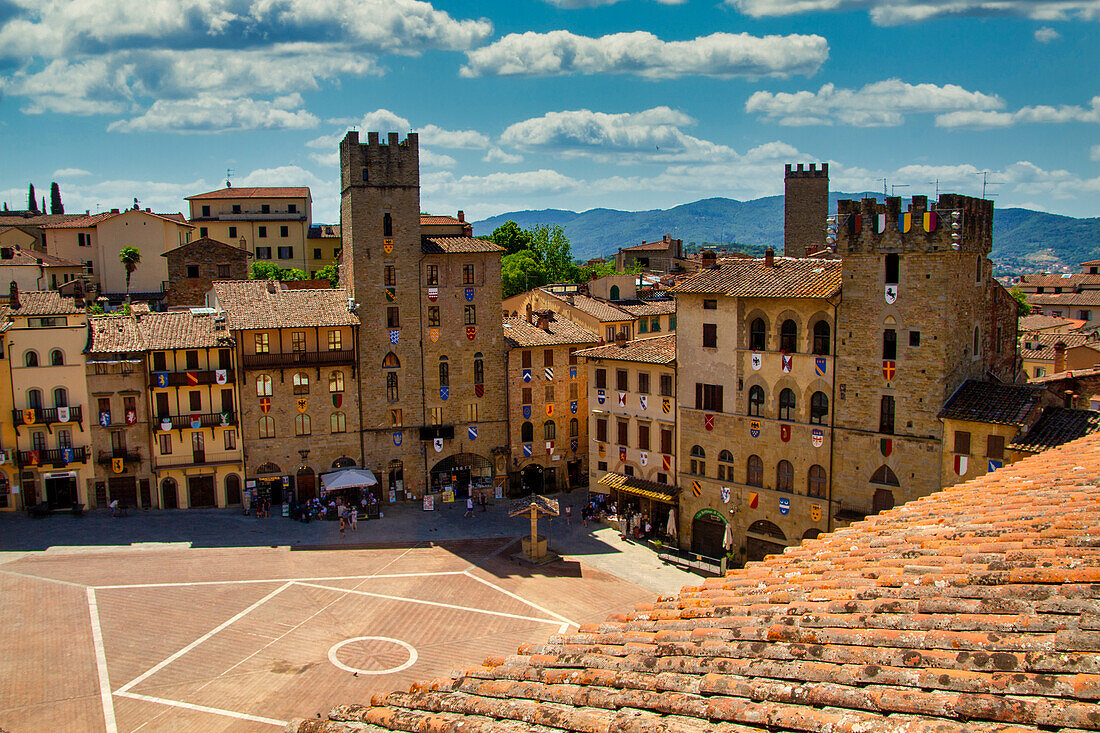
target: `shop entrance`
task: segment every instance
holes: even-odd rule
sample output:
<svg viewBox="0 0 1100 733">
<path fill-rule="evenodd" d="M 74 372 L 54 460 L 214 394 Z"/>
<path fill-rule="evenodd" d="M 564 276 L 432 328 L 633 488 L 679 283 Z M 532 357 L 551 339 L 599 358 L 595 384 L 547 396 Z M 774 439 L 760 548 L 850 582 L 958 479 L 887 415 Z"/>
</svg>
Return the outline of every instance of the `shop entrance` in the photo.
<svg viewBox="0 0 1100 733">
<path fill-rule="evenodd" d="M 522 488 L 522 494 L 542 494 L 544 485 L 544 468 L 536 464 L 527 465 L 521 472 Z"/>
<path fill-rule="evenodd" d="M 570 489 L 586 485 L 582 472 L 582 460 L 571 460 L 567 462 L 568 481 Z"/>
<path fill-rule="evenodd" d="M 261 478 L 257 479 L 257 497 L 261 500 L 268 500 L 273 505 L 281 505 L 284 501 L 283 481 L 280 476 L 275 478 Z"/>
<path fill-rule="evenodd" d="M 64 509 L 71 508 L 76 501 L 77 495 L 76 476 L 70 472 L 63 474 L 46 474 L 45 481 L 46 498 L 51 509 Z"/>
<path fill-rule="evenodd" d="M 725 554 L 724 543 L 726 524 L 716 512 L 700 513 L 692 521 L 692 537 L 691 548 L 693 552 L 712 558 L 722 558 Z"/>
<path fill-rule="evenodd" d="M 174 479 L 169 477 L 164 479 L 161 483 L 161 507 L 164 509 L 178 509 L 178 492 L 177 483 Z"/>
<path fill-rule="evenodd" d="M 491 462 L 477 454 L 461 453 L 441 460 L 430 471 L 430 492 L 454 491 L 456 498 L 464 498 L 474 491 L 492 491 L 493 470 Z"/>
<path fill-rule="evenodd" d="M 188 477 L 188 484 L 189 504 L 191 508 L 208 507 L 216 506 L 214 476 L 197 476 L 195 477 Z"/>
<path fill-rule="evenodd" d="M 137 507 L 137 489 L 136 478 L 131 476 L 108 477 L 108 489 L 110 501 L 117 500 L 120 505 L 131 507 Z"/>
</svg>

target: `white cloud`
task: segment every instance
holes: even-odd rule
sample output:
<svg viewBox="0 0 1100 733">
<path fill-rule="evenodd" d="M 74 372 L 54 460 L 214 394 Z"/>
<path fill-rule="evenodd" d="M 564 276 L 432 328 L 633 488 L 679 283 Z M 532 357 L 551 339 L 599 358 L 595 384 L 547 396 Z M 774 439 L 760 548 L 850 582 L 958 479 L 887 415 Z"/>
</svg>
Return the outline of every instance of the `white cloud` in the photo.
<svg viewBox="0 0 1100 733">
<path fill-rule="evenodd" d="M 897 79 L 889 79 L 865 85 L 857 90 L 839 88 L 831 84 L 824 85 L 816 92 L 804 91 L 789 93 L 756 92 L 746 101 L 745 112 L 759 114 L 766 120 L 789 126 L 843 124 L 858 126 L 894 126 L 902 124 L 906 114 L 952 112 L 962 110 L 969 114 L 1002 108 L 1004 103 L 998 96 L 969 91 L 957 85 L 910 84 Z"/>
<path fill-rule="evenodd" d="M 968 112 L 964 111 L 941 114 L 936 119 L 936 125 L 945 128 L 986 129 L 1003 128 L 1022 123 L 1100 123 L 1100 95 L 1091 99 L 1089 108 L 1076 105 L 1047 106 L 1049 105 L 1027 106 L 1013 112 Z"/>
<path fill-rule="evenodd" d="M 1035 40 L 1041 43 L 1049 43 L 1060 38 L 1061 34 L 1049 27 L 1042 27 L 1037 29 L 1034 34 Z"/>
<path fill-rule="evenodd" d="M 303 97 L 296 93 L 269 101 L 240 98 L 225 98 L 204 94 L 192 99 L 180 100 L 158 100 L 142 114 L 136 117 L 111 123 L 107 131 L 138 132 L 216 133 L 230 131 L 269 129 L 309 129 L 317 126 L 319 119 L 301 107 Z"/>
<path fill-rule="evenodd" d="M 662 106 L 636 113 L 607 113 L 590 111 L 586 109 L 554 112 L 512 124 L 500 136 L 500 143 L 526 151 L 550 152 L 568 157 L 584 156 L 603 161 L 631 162 L 638 160 L 701 160 L 728 159 L 735 155 L 731 148 L 687 135 L 681 128 L 693 125 L 695 121 L 684 113 Z"/>
<path fill-rule="evenodd" d="M 1100 162 L 1100 144 L 1092 146 L 1090 150 L 1090 156 L 1091 160 L 1095 161 Z"/>
<path fill-rule="evenodd" d="M 56 178 L 71 178 L 92 175 L 90 171 L 78 168 L 61 168 L 53 172 L 52 176 Z"/>
<path fill-rule="evenodd" d="M 475 130 L 449 130 L 430 123 L 421 128 L 415 128 L 409 120 L 387 109 L 381 108 L 374 111 L 366 113 L 361 118 L 345 118 L 329 120 L 329 122 L 341 125 L 340 129 L 332 134 L 319 137 L 306 143 L 311 148 L 327 149 L 336 148 L 348 130 L 354 128 L 364 132 L 375 131 L 382 133 L 417 131 L 420 145 L 454 149 L 481 149 L 488 148 L 490 143 L 488 136 Z"/>
<path fill-rule="evenodd" d="M 544 0 L 560 8 L 568 9 L 591 8 L 612 5 L 623 0 Z M 656 0 L 658 3 L 666 5 L 678 5 L 686 3 L 688 0 Z"/>
<path fill-rule="evenodd" d="M 511 164 L 516 164 L 523 160 L 523 155 L 507 153 L 498 147 L 492 147 L 486 153 L 482 160 L 484 162 Z"/>
<path fill-rule="evenodd" d="M 753 17 L 795 15 L 809 12 L 869 10 L 872 20 L 879 25 L 893 25 L 923 21 L 936 18 L 964 16 L 1020 16 L 1043 21 L 1054 21 L 1071 19 L 1094 20 L 1100 18 L 1100 1 L 1096 0 L 725 0 L 726 3 Z"/>
<path fill-rule="evenodd" d="M 545 33 L 510 34 L 486 46 L 467 51 L 468 62 L 459 73 L 465 77 L 496 76 L 547 76 L 571 74 L 632 74 L 652 79 L 669 79 L 692 75 L 701 75 L 721 78 L 783 76 L 794 74 L 813 75 L 828 57 L 828 43 L 818 35 L 754 36 L 747 34 L 716 33 L 686 41 L 663 41 L 651 33 L 640 31 L 614 34 L 596 38 L 558 30 Z"/>
</svg>

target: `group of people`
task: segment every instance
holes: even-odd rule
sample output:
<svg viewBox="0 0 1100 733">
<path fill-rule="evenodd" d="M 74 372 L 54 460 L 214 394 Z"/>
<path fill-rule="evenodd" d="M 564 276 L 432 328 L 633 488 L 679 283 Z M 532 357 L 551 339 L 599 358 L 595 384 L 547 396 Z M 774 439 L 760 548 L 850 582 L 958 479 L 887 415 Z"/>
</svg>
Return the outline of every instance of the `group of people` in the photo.
<svg viewBox="0 0 1100 733">
<path fill-rule="evenodd" d="M 254 514 L 257 518 L 266 518 L 270 517 L 270 513 L 271 505 L 270 498 L 257 496 L 253 496 L 250 505 L 250 513 Z"/>
</svg>

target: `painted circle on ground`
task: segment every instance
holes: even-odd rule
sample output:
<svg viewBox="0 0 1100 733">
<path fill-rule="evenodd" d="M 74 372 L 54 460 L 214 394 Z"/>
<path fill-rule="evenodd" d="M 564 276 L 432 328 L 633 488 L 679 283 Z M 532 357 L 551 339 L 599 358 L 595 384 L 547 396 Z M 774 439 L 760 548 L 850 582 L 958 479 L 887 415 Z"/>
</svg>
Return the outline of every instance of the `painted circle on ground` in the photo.
<svg viewBox="0 0 1100 733">
<path fill-rule="evenodd" d="M 347 639 L 337 643 L 328 650 L 328 659 L 333 665 L 342 670 L 353 673 L 371 675 L 381 675 L 399 672 L 409 668 L 418 660 L 418 654 L 413 646 L 405 642 L 394 638 L 375 636 L 362 636 Z M 366 669 L 349 666 L 338 659 L 338 652 L 346 646 L 354 644 L 360 646 L 359 653 L 370 658 L 392 656 L 396 651 L 386 651 L 378 642 L 398 645 L 408 652 L 408 659 L 403 663 L 386 669 Z"/>
</svg>

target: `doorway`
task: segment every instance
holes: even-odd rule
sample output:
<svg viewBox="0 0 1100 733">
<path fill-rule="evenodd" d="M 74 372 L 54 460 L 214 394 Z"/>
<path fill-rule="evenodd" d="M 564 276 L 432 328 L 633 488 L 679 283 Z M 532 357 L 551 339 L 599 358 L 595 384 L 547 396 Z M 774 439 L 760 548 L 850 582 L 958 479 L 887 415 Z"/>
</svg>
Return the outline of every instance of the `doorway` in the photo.
<svg viewBox="0 0 1100 733">
<path fill-rule="evenodd" d="M 525 467 L 521 472 L 522 485 L 524 494 L 532 493 L 539 494 L 543 493 L 544 481 L 544 468 L 536 464 L 532 464 Z"/>
<path fill-rule="evenodd" d="M 694 518 L 692 524 L 692 534 L 691 551 L 712 558 L 720 558 L 724 556 L 726 551 L 723 545 L 725 537 L 726 523 L 715 514 L 701 514 Z"/>
<path fill-rule="evenodd" d="M 492 463 L 478 454 L 460 453 L 439 461 L 430 471 L 430 488 L 431 492 L 453 491 L 457 499 L 472 495 L 474 490 L 491 490 L 493 473 Z"/>
<path fill-rule="evenodd" d="M 137 491 L 136 478 L 132 476 L 117 476 L 108 478 L 108 485 L 109 501 L 117 500 L 120 505 L 131 507 L 137 507 Z"/>
<path fill-rule="evenodd" d="M 194 477 L 188 477 L 188 485 L 189 507 L 196 508 L 212 507 L 216 506 L 214 476 L 196 476 Z"/>
<path fill-rule="evenodd" d="M 161 484 L 161 505 L 163 509 L 178 509 L 178 491 L 177 482 L 172 478 L 165 478 Z"/>
<path fill-rule="evenodd" d="M 572 489 L 584 485 L 583 481 L 582 466 L 582 461 L 578 459 L 568 461 L 567 466 L 569 488 Z"/>
<path fill-rule="evenodd" d="M 64 509 L 71 508 L 77 499 L 76 477 L 71 475 L 53 476 L 47 474 L 45 481 L 46 496 L 50 509 Z"/>
<path fill-rule="evenodd" d="M 309 501 L 316 497 L 316 478 L 313 469 L 308 467 L 303 467 L 298 470 L 295 478 L 295 484 L 298 502 Z"/>
</svg>

